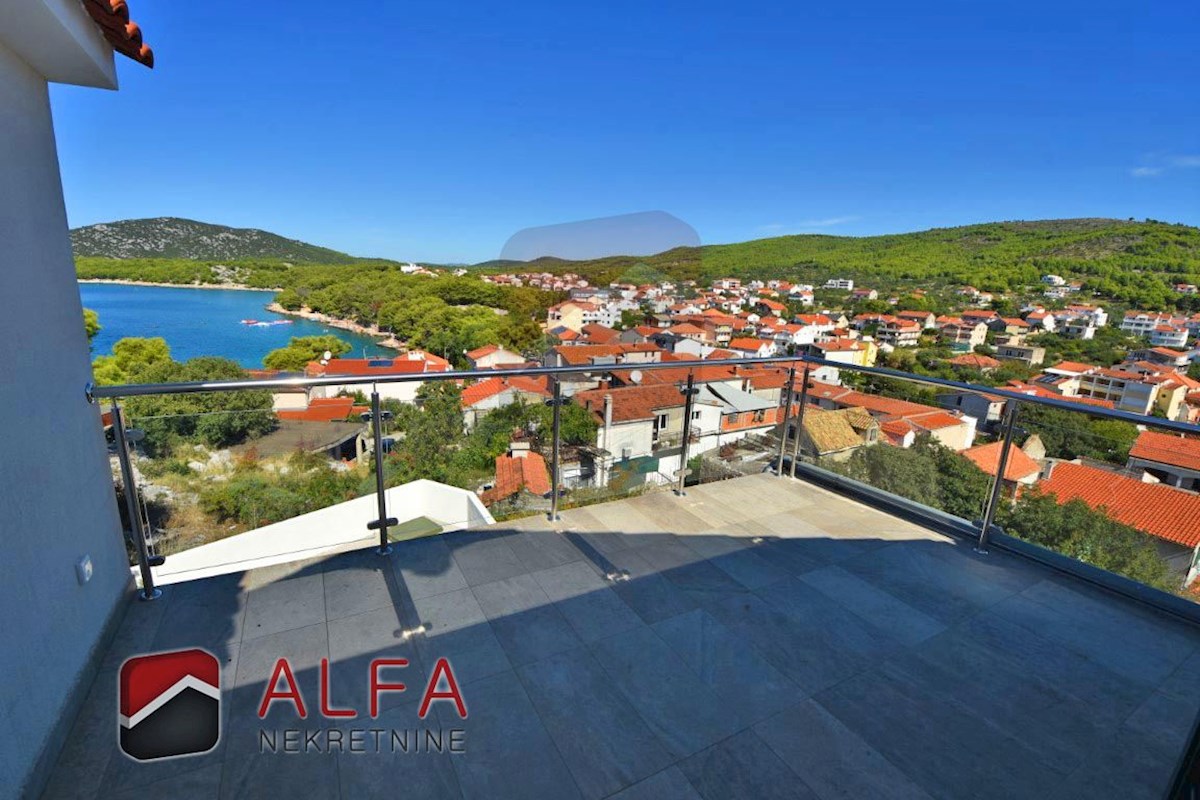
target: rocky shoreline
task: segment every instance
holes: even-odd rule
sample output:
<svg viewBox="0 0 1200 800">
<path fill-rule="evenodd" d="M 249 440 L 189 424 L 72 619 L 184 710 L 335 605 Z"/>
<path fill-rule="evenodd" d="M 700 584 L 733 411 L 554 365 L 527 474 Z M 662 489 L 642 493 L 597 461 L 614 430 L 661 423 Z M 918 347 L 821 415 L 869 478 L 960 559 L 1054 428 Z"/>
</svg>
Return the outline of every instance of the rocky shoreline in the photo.
<svg viewBox="0 0 1200 800">
<path fill-rule="evenodd" d="M 401 350 L 405 349 L 404 344 L 387 333 L 380 330 L 375 326 L 365 326 L 350 320 L 341 319 L 307 309 L 293 310 L 286 309 L 276 302 L 271 302 L 265 308 L 269 311 L 283 315 L 296 317 L 320 323 L 325 325 L 365 336 L 378 337 L 377 345 L 392 349 Z"/>
</svg>

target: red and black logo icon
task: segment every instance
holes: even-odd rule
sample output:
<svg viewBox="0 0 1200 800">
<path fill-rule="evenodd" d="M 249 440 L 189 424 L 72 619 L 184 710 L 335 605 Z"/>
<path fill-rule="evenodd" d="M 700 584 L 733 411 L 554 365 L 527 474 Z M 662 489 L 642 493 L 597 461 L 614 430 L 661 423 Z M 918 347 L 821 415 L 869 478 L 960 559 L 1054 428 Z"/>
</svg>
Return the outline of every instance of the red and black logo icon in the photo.
<svg viewBox="0 0 1200 800">
<path fill-rule="evenodd" d="M 215 656 L 199 648 L 133 657 L 125 661 L 120 670 L 119 685 L 119 734 L 121 750 L 134 759 L 144 761 L 204 753 L 215 747 L 220 737 L 220 664 Z"/>
</svg>

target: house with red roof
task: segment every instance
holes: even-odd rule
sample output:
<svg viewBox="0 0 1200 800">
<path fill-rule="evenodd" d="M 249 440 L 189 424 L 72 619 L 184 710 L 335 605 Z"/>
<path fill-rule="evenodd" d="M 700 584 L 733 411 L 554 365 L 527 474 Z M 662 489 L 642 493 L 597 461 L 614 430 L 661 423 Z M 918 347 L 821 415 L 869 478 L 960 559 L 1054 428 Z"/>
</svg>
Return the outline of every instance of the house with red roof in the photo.
<svg viewBox="0 0 1200 800">
<path fill-rule="evenodd" d="M 452 365 L 445 359 L 421 350 L 410 350 L 392 357 L 364 359 L 356 358 L 337 358 L 324 362 L 310 362 L 305 368 L 305 377 L 347 376 L 359 379 L 376 377 L 385 378 L 403 378 L 399 381 L 375 383 L 381 398 L 397 400 L 408 403 L 414 402 L 418 391 L 424 383 L 419 376 L 427 374 L 450 371 Z M 339 394 L 351 394 L 360 391 L 370 394 L 371 386 L 359 382 L 316 387 L 310 390 L 310 399 L 316 397 L 333 397 Z"/>
<path fill-rule="evenodd" d="M 494 344 L 489 344 L 474 350 L 468 351 L 465 355 L 471 369 L 477 370 L 510 367 L 516 367 L 526 363 L 526 359 L 521 355 Z"/>
<path fill-rule="evenodd" d="M 1127 468 L 1134 470 L 1172 487 L 1193 491 L 1200 491 L 1200 438 L 1150 430 L 1145 430 L 1140 433 L 1129 453 Z M 1195 523 L 1200 527 L 1200 518 Z"/>
<path fill-rule="evenodd" d="M 461 394 L 461 402 L 464 414 L 464 425 L 470 431 L 482 417 L 495 410 L 519 402 L 530 404 L 541 403 L 550 397 L 549 379 L 544 376 L 538 377 L 514 376 L 505 378 L 495 377 L 477 381 L 464 387 Z"/>
<path fill-rule="evenodd" d="M 984 355 L 973 353 L 965 353 L 948 360 L 948 363 L 954 367 L 962 369 L 977 370 L 985 374 L 994 370 L 1001 366 L 1001 362 L 996 359 Z"/>
<path fill-rule="evenodd" d="M 1158 552 L 1178 574 L 1187 574 L 1200 541 L 1200 495 L 1157 483 L 1149 483 L 1095 467 L 1069 462 L 1050 462 L 1049 473 L 1039 484 L 1038 491 L 1053 495 L 1061 505 L 1076 499 L 1120 522 L 1155 538 Z"/>
<path fill-rule="evenodd" d="M 508 454 L 495 457 L 495 477 L 492 487 L 482 492 L 480 498 L 486 506 L 491 506 L 504 501 L 515 503 L 519 502 L 522 495 L 540 500 L 549 497 L 553 490 L 551 479 L 544 457 L 540 454 L 529 449 L 527 443 L 514 442 Z"/>
<path fill-rule="evenodd" d="M 864 408 L 879 422 L 886 441 L 897 446 L 909 447 L 916 441 L 917 437 L 926 434 L 953 450 L 962 451 L 973 445 L 976 433 L 976 419 L 950 410 L 857 391 L 841 386 L 811 381 L 807 401 L 822 408 L 833 410 L 852 407 Z"/>
<path fill-rule="evenodd" d="M 326 422 L 356 420 L 363 414 L 369 412 L 370 407 L 365 405 L 356 405 L 353 396 L 338 396 L 336 397 L 312 397 L 305 408 L 281 409 L 275 412 L 278 419 L 308 422 Z"/>
<path fill-rule="evenodd" d="M 763 358 L 777 355 L 777 346 L 773 339 L 761 339 L 746 337 L 735 337 L 728 343 L 728 349 L 735 351 L 742 357 L 756 357 Z"/>
<path fill-rule="evenodd" d="M 1007 496 L 1015 499 L 1023 488 L 1037 484 L 1042 467 L 1021 448 L 1014 446 L 1010 448 L 1002 482 L 1002 489 Z M 998 474 L 1001 455 L 1004 444 L 1002 440 L 969 448 L 961 453 L 981 470 L 993 478 Z"/>
</svg>

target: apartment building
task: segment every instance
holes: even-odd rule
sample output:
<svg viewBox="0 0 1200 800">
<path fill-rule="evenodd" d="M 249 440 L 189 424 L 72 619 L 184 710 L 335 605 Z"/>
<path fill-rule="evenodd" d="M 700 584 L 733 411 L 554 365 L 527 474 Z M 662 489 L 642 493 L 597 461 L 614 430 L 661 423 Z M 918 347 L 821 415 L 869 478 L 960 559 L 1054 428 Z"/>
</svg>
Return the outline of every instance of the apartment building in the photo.
<svg viewBox="0 0 1200 800">
<path fill-rule="evenodd" d="M 983 321 L 971 322 L 959 319 L 942 324 L 938 337 L 956 351 L 969 351 L 978 346 L 986 343 L 988 330 L 987 326 Z"/>
<path fill-rule="evenodd" d="M 880 321 L 877 330 L 876 337 L 880 343 L 894 347 L 914 347 L 918 345 L 923 326 L 918 322 L 906 320 L 895 317 L 887 317 Z"/>
<path fill-rule="evenodd" d="M 1142 374 L 1126 370 L 1107 368 L 1099 368 L 1078 376 L 1079 386 L 1077 396 L 1109 401 L 1118 409 L 1146 415 L 1154 408 L 1157 397 L 1158 387 L 1155 383 L 1147 382 Z"/>
</svg>

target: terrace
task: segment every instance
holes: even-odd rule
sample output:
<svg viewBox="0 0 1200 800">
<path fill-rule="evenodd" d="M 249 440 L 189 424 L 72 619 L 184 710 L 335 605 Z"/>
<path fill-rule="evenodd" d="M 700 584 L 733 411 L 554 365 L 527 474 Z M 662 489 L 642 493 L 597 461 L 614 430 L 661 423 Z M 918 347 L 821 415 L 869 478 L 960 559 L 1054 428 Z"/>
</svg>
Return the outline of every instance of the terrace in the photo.
<svg viewBox="0 0 1200 800">
<path fill-rule="evenodd" d="M 130 602 L 51 775 L 44 797 L 378 796 L 603 798 L 832 797 L 1159 797 L 1169 787 L 1200 704 L 1200 630 L 1185 621 L 999 548 L 980 556 L 968 543 L 805 481 L 763 474 L 694 487 L 683 497 L 663 491 L 563 512 L 554 524 L 542 516 L 393 545 L 389 556 L 371 549 L 167 586 L 158 602 Z M 120 754 L 114 735 L 118 667 L 131 653 L 204 647 L 222 660 L 223 735 L 215 751 L 182 760 L 143 764 Z M 371 734 L 351 753 L 349 729 L 425 729 L 461 730 L 464 752 L 374 753 Z M 438 702 L 424 722 L 417 717 L 421 689 L 436 658 L 450 658 L 470 715 L 462 721 L 450 702 Z M 407 693 L 385 695 L 379 719 L 367 718 L 367 663 L 381 657 L 409 659 Z M 288 657 L 310 713 L 299 721 L 289 703 L 275 703 L 264 721 L 255 715 L 274 663 Z M 342 752 L 321 737 L 320 752 L 260 753 L 260 729 L 343 730 Z M 358 719 L 323 720 L 317 710 L 321 659 L 331 661 L 332 706 L 358 708 Z"/>
</svg>

